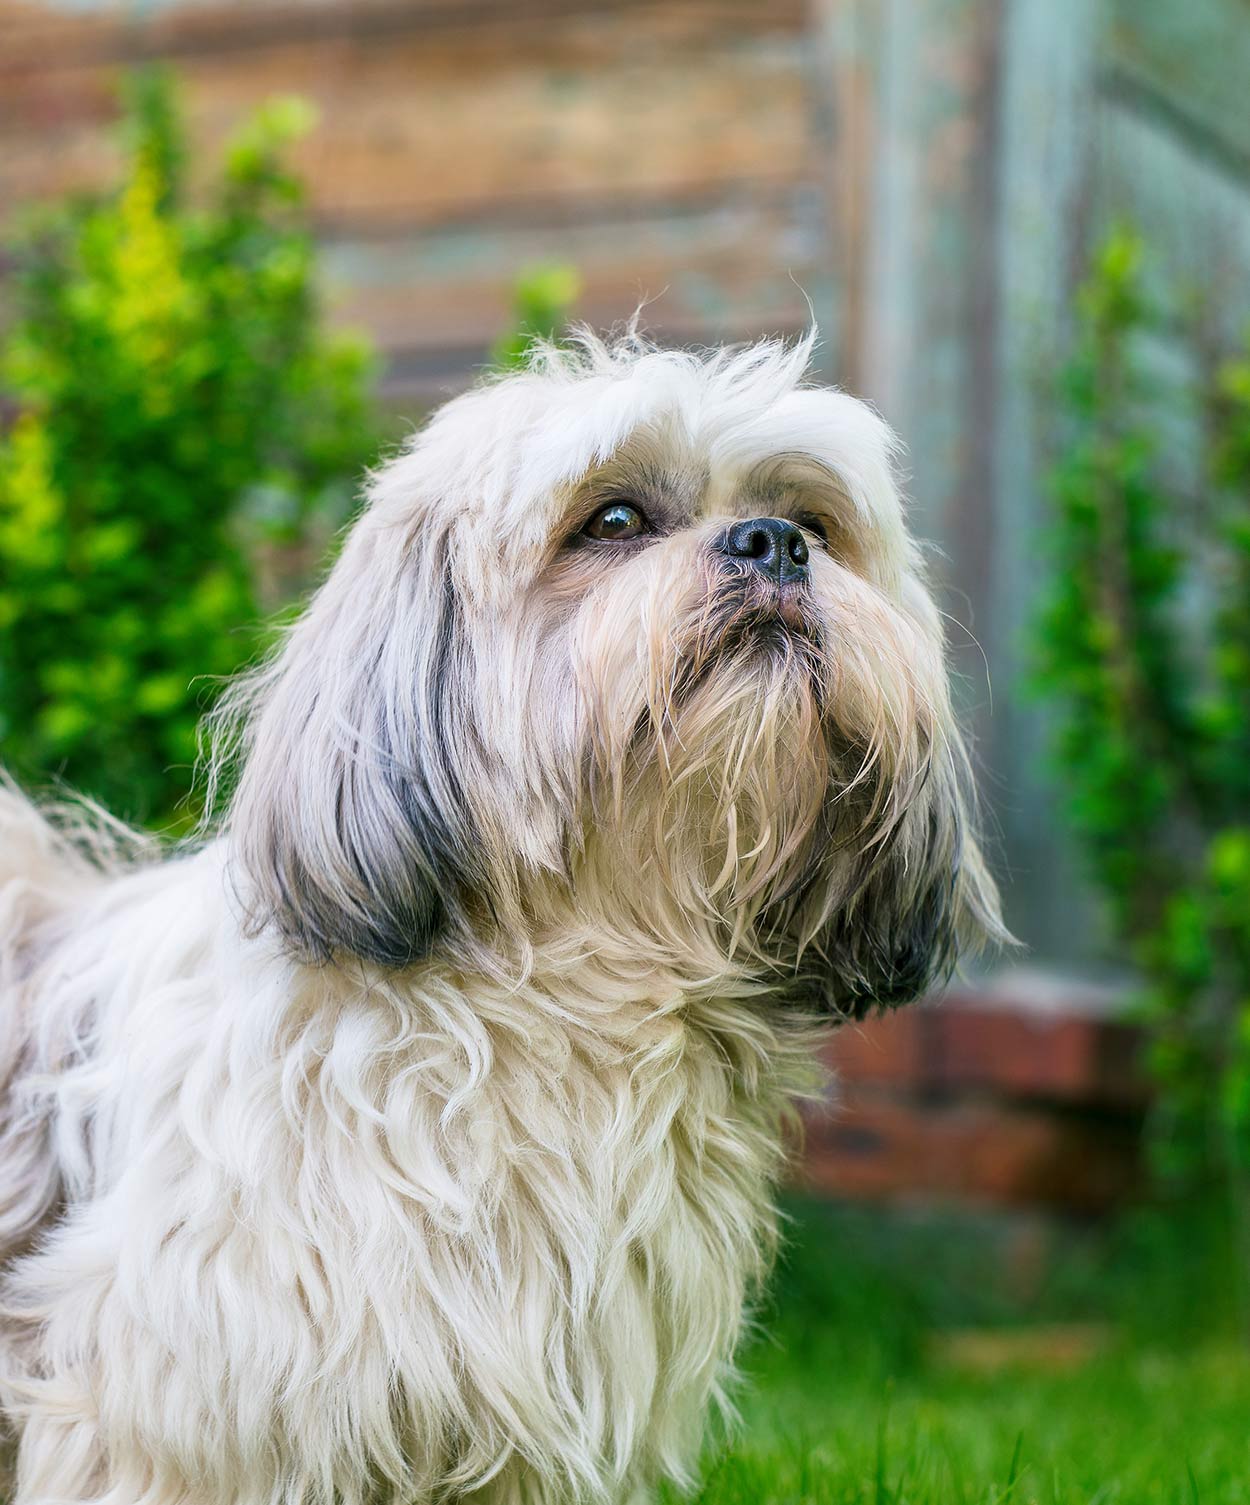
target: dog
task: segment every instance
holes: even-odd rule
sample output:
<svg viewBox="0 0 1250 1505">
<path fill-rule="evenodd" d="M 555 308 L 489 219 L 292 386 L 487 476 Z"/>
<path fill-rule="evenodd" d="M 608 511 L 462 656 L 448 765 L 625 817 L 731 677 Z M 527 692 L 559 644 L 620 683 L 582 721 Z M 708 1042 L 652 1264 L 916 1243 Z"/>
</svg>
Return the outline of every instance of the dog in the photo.
<svg viewBox="0 0 1250 1505">
<path fill-rule="evenodd" d="M 708 1410 L 725 1403 L 735 1345 L 778 1238 L 773 1198 L 794 1101 L 814 1088 L 813 1044 L 832 1024 L 909 1001 L 939 982 L 962 952 L 1004 936 L 996 890 L 978 845 L 968 759 L 952 713 L 941 625 L 895 484 L 892 434 L 867 405 L 807 380 L 811 339 L 695 353 L 587 333 L 451 400 L 367 483 L 365 503 L 325 581 L 269 659 L 225 690 L 208 730 L 211 830 L 171 853 L 92 814 L 40 811 L 6 782 L 0 805 L 0 1394 L 11 1445 L 15 1505 L 369 1505 L 467 1500 L 493 1505 L 641 1502 L 665 1479 L 691 1483 Z"/>
</svg>

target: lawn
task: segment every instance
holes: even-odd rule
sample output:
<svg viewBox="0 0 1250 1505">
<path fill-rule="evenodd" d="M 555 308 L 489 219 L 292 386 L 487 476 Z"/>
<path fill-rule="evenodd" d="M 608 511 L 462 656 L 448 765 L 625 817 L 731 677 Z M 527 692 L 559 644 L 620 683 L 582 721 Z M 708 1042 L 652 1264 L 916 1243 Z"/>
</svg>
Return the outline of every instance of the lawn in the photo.
<svg viewBox="0 0 1250 1505">
<path fill-rule="evenodd" d="M 1237 1291 L 1217 1219 L 1207 1214 L 1135 1215 L 1111 1234 L 1084 1229 L 1062 1233 L 1044 1278 L 1014 1282 L 1003 1275 L 992 1229 L 971 1224 L 953 1231 L 921 1221 L 888 1224 L 867 1216 L 799 1206 L 772 1307 L 761 1315 L 764 1331 L 745 1352 L 741 1426 L 725 1444 L 709 1449 L 699 1505 L 995 1505 L 1011 1500 L 1021 1505 L 1177 1505 L 1250 1503 L 1250 1353 L 1237 1334 Z"/>
</svg>

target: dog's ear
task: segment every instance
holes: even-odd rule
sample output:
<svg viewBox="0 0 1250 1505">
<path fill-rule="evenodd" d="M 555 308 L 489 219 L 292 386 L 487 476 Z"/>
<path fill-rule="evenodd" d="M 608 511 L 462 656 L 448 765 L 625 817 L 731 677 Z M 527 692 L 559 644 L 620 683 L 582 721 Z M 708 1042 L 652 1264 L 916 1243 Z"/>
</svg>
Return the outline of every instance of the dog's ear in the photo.
<svg viewBox="0 0 1250 1505">
<path fill-rule="evenodd" d="M 949 743 L 934 755 L 919 792 L 882 840 L 868 850 L 852 878 L 848 898 L 830 914 L 803 965 L 805 980 L 815 985 L 829 1011 L 840 1018 L 861 1019 L 875 1008 L 894 1008 L 913 1001 L 945 982 L 961 956 L 974 954 L 989 944 L 1012 944 L 1001 918 L 998 891 L 972 831 L 965 755 L 953 731 Z"/>
<path fill-rule="evenodd" d="M 232 717 L 239 730 L 240 772 L 227 823 L 234 879 L 253 933 L 272 926 L 298 956 L 316 962 L 347 954 L 397 968 L 424 956 L 447 926 L 462 917 L 464 895 L 484 887 L 480 850 L 461 772 L 465 666 L 448 540 L 406 539 L 373 524 L 367 514 L 351 535 L 332 573 L 271 661 L 228 693 L 219 721 Z"/>
</svg>

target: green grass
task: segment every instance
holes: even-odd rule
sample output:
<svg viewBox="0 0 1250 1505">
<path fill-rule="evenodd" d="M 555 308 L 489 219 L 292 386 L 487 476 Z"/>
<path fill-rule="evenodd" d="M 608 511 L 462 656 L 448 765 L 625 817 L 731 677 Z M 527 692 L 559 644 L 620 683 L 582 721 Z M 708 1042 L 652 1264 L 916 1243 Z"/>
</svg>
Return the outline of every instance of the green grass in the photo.
<svg viewBox="0 0 1250 1505">
<path fill-rule="evenodd" d="M 1226 1243 L 1210 1218 L 1140 1216 L 1109 1238 L 1069 1232 L 1058 1239 L 1050 1274 L 1035 1291 L 1012 1288 L 990 1225 L 967 1225 L 957 1236 L 917 1223 L 874 1226 L 871 1218 L 803 1207 L 763 1332 L 745 1354 L 741 1428 L 708 1455 L 698 1505 L 1056 1505 L 1250 1505 L 1250 1351 L 1237 1335 L 1236 1290 Z M 1081 1323 L 1098 1351 L 1073 1364 L 1020 1356 L 988 1371 L 952 1353 L 951 1330 L 992 1332 L 1009 1355 L 1022 1329 L 1061 1321 Z"/>
</svg>

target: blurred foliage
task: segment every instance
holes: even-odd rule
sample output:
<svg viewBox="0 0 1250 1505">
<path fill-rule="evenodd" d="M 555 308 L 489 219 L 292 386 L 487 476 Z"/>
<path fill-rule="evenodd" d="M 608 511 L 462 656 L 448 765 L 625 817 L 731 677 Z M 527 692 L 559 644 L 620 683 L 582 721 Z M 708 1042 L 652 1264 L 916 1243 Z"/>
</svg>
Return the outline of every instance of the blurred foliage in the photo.
<svg viewBox="0 0 1250 1505">
<path fill-rule="evenodd" d="M 215 684 L 257 651 L 258 564 L 324 536 L 348 514 L 356 478 L 377 444 L 369 352 L 359 341 L 323 333 L 316 293 L 313 245 L 301 212 L 301 187 L 284 163 L 284 151 L 310 124 L 308 107 L 292 99 L 265 106 L 230 145 L 212 183 L 190 196 L 184 135 L 172 86 L 162 74 L 147 72 L 127 86 L 125 172 L 116 190 L 99 199 L 67 201 L 29 216 L 15 248 L 14 317 L 2 356 L 3 402 L 15 415 L 0 443 L 0 759 L 22 778 L 58 777 L 136 819 L 185 826 L 195 813 L 184 805 L 199 713 Z"/>
<path fill-rule="evenodd" d="M 514 287 L 513 326 L 497 341 L 492 351 L 492 365 L 501 370 L 517 369 L 524 364 L 530 348 L 536 341 L 553 339 L 567 322 L 570 309 L 582 290 L 579 275 L 573 267 L 561 264 L 536 265 L 521 272 Z"/>
<path fill-rule="evenodd" d="M 1184 1182 L 1218 1169 L 1241 1181 L 1250 1166 L 1250 358 L 1215 358 L 1178 382 L 1162 370 L 1166 314 L 1149 294 L 1143 248 L 1133 235 L 1120 231 L 1104 245 L 1079 301 L 1079 336 L 1062 384 L 1064 429 L 1061 459 L 1054 473 L 1053 575 L 1038 626 L 1041 683 L 1058 710 L 1056 748 L 1071 820 L 1110 908 L 1116 934 L 1144 979 L 1143 1012 L 1150 1032 L 1149 1061 L 1161 1091 L 1152 1144 L 1162 1170 Z M 1203 429 L 1188 476 L 1179 476 L 1175 424 L 1188 413 Z"/>
<path fill-rule="evenodd" d="M 1116 1223 L 1047 1223 L 968 1210 L 858 1208 L 792 1200 L 786 1251 L 773 1294 L 739 1360 L 748 1382 L 737 1393 L 743 1424 L 712 1435 L 700 1490 L 693 1497 L 670 1487 L 659 1491 L 663 1505 L 1121 1505 L 1247 1505 L 1245 1410 L 1250 1401 L 1250 1367 L 1238 1340 L 1224 1211 L 1196 1198 L 1179 1218 L 1171 1206 L 1138 1209 Z"/>
</svg>

